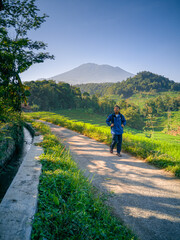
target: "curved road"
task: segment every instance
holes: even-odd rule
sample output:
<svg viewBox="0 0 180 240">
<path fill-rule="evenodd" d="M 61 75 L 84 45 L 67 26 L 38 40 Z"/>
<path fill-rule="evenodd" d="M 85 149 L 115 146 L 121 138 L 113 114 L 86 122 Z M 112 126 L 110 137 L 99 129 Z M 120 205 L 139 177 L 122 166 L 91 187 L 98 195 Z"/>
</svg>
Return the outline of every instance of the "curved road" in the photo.
<svg viewBox="0 0 180 240">
<path fill-rule="evenodd" d="M 49 125 L 54 134 L 61 138 L 62 142 L 70 149 L 71 154 L 76 162 L 78 163 L 80 169 L 85 170 L 84 175 L 92 179 L 92 184 L 98 188 L 102 193 L 108 193 L 108 203 L 113 209 L 114 214 L 118 217 L 142 240 L 180 240 L 180 180 L 175 178 L 170 174 L 166 172 L 148 164 L 142 160 L 138 159 L 127 154 L 123 153 L 121 158 L 118 157 L 109 153 L 109 147 L 102 143 L 96 141 L 85 136 L 70 130 L 50 123 L 45 123 Z"/>
</svg>

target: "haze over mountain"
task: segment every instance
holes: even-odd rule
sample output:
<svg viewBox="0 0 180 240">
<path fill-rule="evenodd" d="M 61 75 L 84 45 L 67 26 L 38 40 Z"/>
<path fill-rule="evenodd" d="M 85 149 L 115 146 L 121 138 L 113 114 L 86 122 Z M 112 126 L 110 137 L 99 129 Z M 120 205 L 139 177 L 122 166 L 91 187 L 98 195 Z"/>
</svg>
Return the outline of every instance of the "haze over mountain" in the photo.
<svg viewBox="0 0 180 240">
<path fill-rule="evenodd" d="M 92 63 L 81 64 L 80 66 L 73 69 L 64 73 L 60 74 L 50 78 L 48 79 L 56 80 L 54 81 L 58 82 L 62 81 L 73 85 L 77 84 L 90 83 L 94 83 L 113 82 L 119 82 L 123 80 L 125 80 L 129 77 L 133 77 L 135 75 L 124 70 L 119 67 L 115 67 L 108 65 L 100 65 Z"/>
</svg>

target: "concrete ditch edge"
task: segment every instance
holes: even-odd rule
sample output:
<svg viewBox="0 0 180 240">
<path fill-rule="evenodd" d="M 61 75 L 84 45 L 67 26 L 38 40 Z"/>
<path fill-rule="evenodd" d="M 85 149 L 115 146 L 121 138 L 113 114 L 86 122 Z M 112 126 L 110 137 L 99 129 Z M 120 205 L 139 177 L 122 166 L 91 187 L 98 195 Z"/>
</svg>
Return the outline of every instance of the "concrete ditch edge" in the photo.
<svg viewBox="0 0 180 240">
<path fill-rule="evenodd" d="M 39 177 L 41 173 L 41 164 L 38 158 L 43 152 L 43 150 L 40 146 L 36 146 L 35 143 L 41 142 L 43 138 L 42 136 L 35 136 L 31 147 L 24 159 L 16 175 L 6 193 L 0 205 L 0 240 L 28 240 L 31 238 L 32 224 L 35 213 L 37 209 L 38 191 Z"/>
</svg>

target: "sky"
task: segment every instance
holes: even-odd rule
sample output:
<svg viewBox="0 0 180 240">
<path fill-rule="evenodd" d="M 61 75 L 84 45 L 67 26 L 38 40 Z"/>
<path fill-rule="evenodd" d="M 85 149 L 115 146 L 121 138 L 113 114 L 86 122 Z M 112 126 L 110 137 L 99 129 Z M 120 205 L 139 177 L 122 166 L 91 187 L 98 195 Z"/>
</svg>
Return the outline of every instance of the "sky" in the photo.
<svg viewBox="0 0 180 240">
<path fill-rule="evenodd" d="M 28 36 L 34 40 L 40 40 L 48 44 L 47 51 L 56 56 L 54 60 L 47 60 L 43 63 L 33 65 L 25 72 L 21 76 L 23 81 L 35 80 L 41 78 L 48 78 L 72 69 L 82 64 L 86 63 L 107 64 L 113 66 L 117 66 L 129 72 L 135 74 L 141 71 L 149 71 L 166 77 L 180 83 L 180 0 L 77 0 L 37 0 L 36 4 L 40 10 L 40 14 L 45 13 L 49 15 L 46 21 L 38 30 L 29 32 Z"/>
</svg>

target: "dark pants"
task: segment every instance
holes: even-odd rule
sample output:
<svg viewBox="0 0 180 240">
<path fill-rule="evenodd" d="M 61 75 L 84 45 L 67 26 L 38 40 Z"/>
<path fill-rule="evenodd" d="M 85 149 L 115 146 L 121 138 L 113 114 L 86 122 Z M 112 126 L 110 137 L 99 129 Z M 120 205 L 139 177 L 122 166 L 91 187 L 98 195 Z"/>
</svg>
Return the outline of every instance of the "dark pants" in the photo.
<svg viewBox="0 0 180 240">
<path fill-rule="evenodd" d="M 112 142 L 110 146 L 110 147 L 112 151 L 115 146 L 117 142 L 117 153 L 120 153 L 121 152 L 122 138 L 122 134 L 120 134 L 116 135 L 118 134 L 112 134 Z"/>
</svg>

